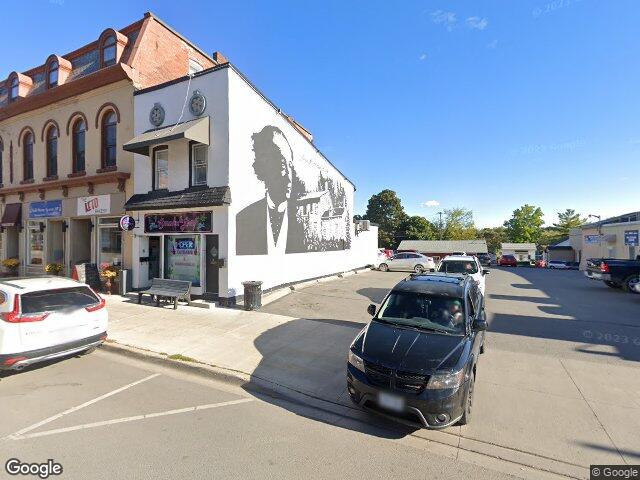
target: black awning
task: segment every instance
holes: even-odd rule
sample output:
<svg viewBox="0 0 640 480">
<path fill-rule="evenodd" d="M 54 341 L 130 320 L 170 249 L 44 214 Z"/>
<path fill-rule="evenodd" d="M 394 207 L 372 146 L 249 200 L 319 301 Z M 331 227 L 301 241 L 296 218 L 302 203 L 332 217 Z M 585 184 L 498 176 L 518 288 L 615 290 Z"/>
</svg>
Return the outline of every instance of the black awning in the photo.
<svg viewBox="0 0 640 480">
<path fill-rule="evenodd" d="M 3 227 L 11 227 L 20 225 L 22 220 L 21 213 L 22 207 L 22 203 L 11 203 L 6 205 L 2 217 L 0 224 Z"/>
<path fill-rule="evenodd" d="M 125 204 L 125 211 L 178 209 L 200 207 L 229 205 L 231 202 L 230 187 L 226 186 L 220 187 L 194 187 L 178 191 L 158 190 L 150 192 L 146 194 L 134 194 Z"/>
</svg>

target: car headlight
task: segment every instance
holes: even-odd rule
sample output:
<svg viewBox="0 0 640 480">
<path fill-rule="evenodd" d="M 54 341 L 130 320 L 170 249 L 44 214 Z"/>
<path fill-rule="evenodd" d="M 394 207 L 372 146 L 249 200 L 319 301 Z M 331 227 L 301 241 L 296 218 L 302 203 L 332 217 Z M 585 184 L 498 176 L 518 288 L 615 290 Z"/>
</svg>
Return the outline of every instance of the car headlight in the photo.
<svg viewBox="0 0 640 480">
<path fill-rule="evenodd" d="M 348 358 L 348 362 L 357 369 L 364 373 L 365 371 L 364 367 L 364 363 L 362 359 L 350 350 L 349 349 Z"/>
<path fill-rule="evenodd" d="M 463 369 L 457 372 L 445 373 L 437 373 L 431 376 L 427 384 L 427 389 L 452 389 L 457 388 L 463 383 L 465 375 L 465 370 Z"/>
</svg>

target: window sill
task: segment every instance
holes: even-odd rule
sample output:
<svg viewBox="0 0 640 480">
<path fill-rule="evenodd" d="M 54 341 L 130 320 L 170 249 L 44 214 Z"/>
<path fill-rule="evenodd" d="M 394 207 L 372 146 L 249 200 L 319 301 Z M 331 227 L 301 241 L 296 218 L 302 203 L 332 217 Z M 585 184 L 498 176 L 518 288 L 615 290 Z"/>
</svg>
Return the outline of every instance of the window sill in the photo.
<svg viewBox="0 0 640 480">
<path fill-rule="evenodd" d="M 34 183 L 34 179 L 32 177 L 31 179 L 27 179 L 20 181 L 20 184 L 23 185 L 28 184 L 32 184 Z"/>
<path fill-rule="evenodd" d="M 45 177 L 41 180 L 44 182 L 54 181 L 59 179 L 58 175 L 50 175 L 52 176 Z"/>
<path fill-rule="evenodd" d="M 101 168 L 95 171 L 99 174 L 103 173 L 107 173 L 117 171 L 117 166 L 113 165 L 115 166 L 109 166 Z"/>
<path fill-rule="evenodd" d="M 67 175 L 69 179 L 70 178 L 75 178 L 79 177 L 86 176 L 86 171 L 79 171 Z"/>
</svg>

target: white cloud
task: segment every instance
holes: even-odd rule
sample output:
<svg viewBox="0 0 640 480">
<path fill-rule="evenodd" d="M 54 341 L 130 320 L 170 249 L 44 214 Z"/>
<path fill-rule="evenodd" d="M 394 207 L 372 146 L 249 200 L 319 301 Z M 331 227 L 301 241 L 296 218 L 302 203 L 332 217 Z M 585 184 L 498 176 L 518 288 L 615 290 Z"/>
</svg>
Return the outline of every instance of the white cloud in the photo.
<svg viewBox="0 0 640 480">
<path fill-rule="evenodd" d="M 488 25 L 488 19 L 475 16 L 471 16 L 473 17 L 468 17 L 466 20 L 466 24 L 469 28 L 473 29 L 484 30 Z"/>
<path fill-rule="evenodd" d="M 427 58 L 427 54 L 426 53 L 422 53 L 419 57 L 420 62 L 421 61 L 423 61 Z"/>
<path fill-rule="evenodd" d="M 429 208 L 430 207 L 436 207 L 440 205 L 440 202 L 436 200 L 429 200 L 421 204 L 423 205 L 421 206 Z"/>
<path fill-rule="evenodd" d="M 451 31 L 453 27 L 456 22 L 456 14 L 452 12 L 446 12 L 442 10 L 438 10 L 431 13 L 431 18 L 434 23 L 444 25 L 448 31 Z"/>
<path fill-rule="evenodd" d="M 488 49 L 496 49 L 498 45 L 498 41 L 499 40 L 495 39 L 494 40 L 488 43 L 487 46 Z"/>
</svg>

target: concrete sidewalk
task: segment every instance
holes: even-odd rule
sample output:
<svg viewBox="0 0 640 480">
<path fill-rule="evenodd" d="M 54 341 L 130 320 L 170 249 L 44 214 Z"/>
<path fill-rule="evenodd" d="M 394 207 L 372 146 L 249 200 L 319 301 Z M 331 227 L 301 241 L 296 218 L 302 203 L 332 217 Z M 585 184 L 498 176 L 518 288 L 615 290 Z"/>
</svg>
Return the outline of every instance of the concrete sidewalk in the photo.
<svg viewBox="0 0 640 480">
<path fill-rule="evenodd" d="M 590 354 L 548 354 L 556 349 L 574 346 L 566 341 L 520 337 L 498 331 L 490 333 L 488 353 L 481 357 L 473 423 L 464 427 L 452 427 L 443 431 L 418 430 L 410 435 L 431 441 L 435 452 L 487 465 L 487 461 L 508 461 L 522 470 L 535 469 L 534 478 L 542 478 L 549 473 L 577 478 L 589 478 L 589 464 L 612 464 L 635 463 L 639 460 L 640 430 L 640 377 L 634 362 L 618 361 L 612 364 Z M 178 354 L 227 370 L 248 381 L 261 380 L 322 400 L 369 421 L 366 416 L 352 407 L 345 389 L 346 353 L 352 340 L 368 319 L 363 313 L 368 302 L 377 300 L 389 283 L 397 281 L 394 276 L 377 277 L 378 271 L 333 282 L 294 293 L 265 309 L 282 313 L 289 310 L 298 316 L 307 311 L 309 320 L 273 313 L 223 309 L 205 309 L 181 306 L 175 311 L 170 307 L 158 308 L 149 304 L 137 305 L 136 300 L 114 296 L 107 299 L 110 316 L 109 337 L 118 343 L 169 355 Z M 524 317 L 514 315 L 518 308 L 533 308 L 531 298 L 535 294 L 546 302 L 544 292 L 536 293 L 532 285 L 518 293 L 509 283 L 519 284 L 513 274 L 497 272 L 489 289 L 494 297 L 489 314 L 497 329 L 506 317 L 514 324 Z M 540 323 L 547 314 L 537 308 L 530 316 Z M 349 312 L 341 319 L 336 310 Z"/>
</svg>

